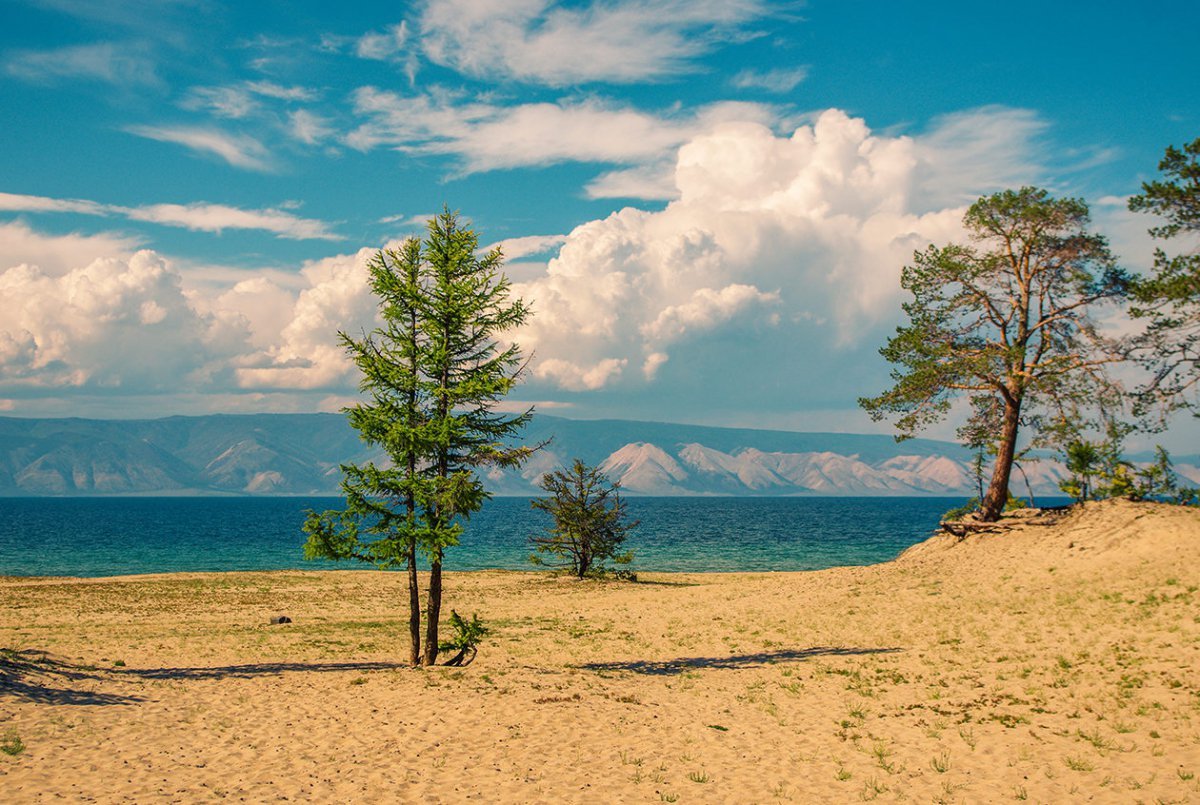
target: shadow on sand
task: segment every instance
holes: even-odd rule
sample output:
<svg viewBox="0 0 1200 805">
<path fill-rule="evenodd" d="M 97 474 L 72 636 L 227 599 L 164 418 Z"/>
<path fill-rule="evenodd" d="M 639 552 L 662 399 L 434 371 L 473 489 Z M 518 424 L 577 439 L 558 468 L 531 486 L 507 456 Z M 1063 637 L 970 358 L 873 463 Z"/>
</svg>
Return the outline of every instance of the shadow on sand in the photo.
<svg viewBox="0 0 1200 805">
<path fill-rule="evenodd" d="M 128 668 L 114 669 L 113 675 L 158 680 L 193 680 L 235 678 L 251 678 L 256 676 L 281 674 L 288 672 L 307 672 L 372 671 L 399 669 L 412 667 L 405 663 L 382 662 L 307 663 L 298 662 L 280 662 L 204 667 L 132 669 Z"/>
<path fill-rule="evenodd" d="M 145 701 L 144 697 L 86 690 L 97 683 L 155 680 L 199 680 L 233 678 L 248 678 L 292 672 L 319 672 L 371 671 L 409 668 L 407 664 L 388 662 L 301 663 L 297 662 L 247 664 L 207 667 L 155 668 L 99 668 L 87 665 L 78 665 L 52 658 L 43 651 L 0 649 L 0 698 L 9 697 L 34 703 L 90 706 L 105 705 L 125 705 Z"/>
<path fill-rule="evenodd" d="M 140 697 L 115 694 L 77 688 L 70 683 L 104 681 L 106 674 L 91 666 L 75 665 L 50 658 L 44 651 L 0 649 L 0 698 L 12 697 L 21 700 L 44 704 L 91 706 L 124 705 L 143 701 Z"/>
<path fill-rule="evenodd" d="M 804 661 L 815 657 L 834 656 L 852 656 L 895 653 L 903 650 L 898 648 L 811 647 L 804 649 L 787 649 L 775 651 L 717 657 L 701 657 L 679 658 L 662 661 L 635 661 L 590 663 L 577 666 L 581 669 L 595 671 L 629 671 L 635 673 L 651 675 L 672 675 L 698 669 L 731 669 L 746 668 L 791 661 Z"/>
</svg>

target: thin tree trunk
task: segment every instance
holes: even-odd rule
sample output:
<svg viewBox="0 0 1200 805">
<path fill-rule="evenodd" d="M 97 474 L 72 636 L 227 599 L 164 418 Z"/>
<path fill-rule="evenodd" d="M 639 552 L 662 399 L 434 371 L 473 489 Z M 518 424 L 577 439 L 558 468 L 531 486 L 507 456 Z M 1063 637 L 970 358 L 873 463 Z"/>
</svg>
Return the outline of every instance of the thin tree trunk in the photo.
<svg viewBox="0 0 1200 805">
<path fill-rule="evenodd" d="M 1000 518 L 1008 499 L 1009 483 L 1014 461 L 1016 442 L 1020 417 L 1020 401 L 1015 399 L 1006 399 L 1000 442 L 989 486 L 980 508 L 980 518 L 986 522 L 994 522 Z"/>
<path fill-rule="evenodd" d="M 1019 471 L 1026 487 L 1030 502 L 1030 508 L 1036 508 L 1036 500 L 1028 476 L 1020 462 L 1015 462 L 1014 464 L 1015 468 Z"/>
<path fill-rule="evenodd" d="M 441 574 L 442 566 L 440 549 L 431 564 L 431 572 L 428 586 L 426 634 L 426 642 L 423 662 L 425 666 L 431 666 L 435 664 L 438 652 L 438 633 L 441 599 Z"/>
<path fill-rule="evenodd" d="M 417 667 L 421 662 L 421 613 L 419 583 L 417 569 L 417 552 L 416 537 L 410 533 L 410 541 L 408 547 L 408 561 L 410 657 L 410 664 Z M 418 315 L 414 300 L 410 297 L 408 304 L 409 363 L 407 369 L 412 384 L 407 393 L 407 426 L 415 428 L 419 419 L 417 385 L 420 369 L 418 354 L 420 349 Z M 407 481 L 409 485 L 406 495 L 408 522 L 410 528 L 415 524 L 416 506 L 414 486 L 417 476 L 417 457 L 413 445 L 407 447 Z M 412 266 L 411 274 L 406 278 L 409 284 L 409 291 L 415 293 L 420 283 L 416 266 Z"/>
<path fill-rule="evenodd" d="M 410 665 L 417 666 L 421 661 L 421 640 L 420 625 L 421 621 L 419 588 L 416 561 L 416 549 L 415 540 L 408 545 L 408 582 L 410 617 L 409 621 L 410 643 Z"/>
</svg>

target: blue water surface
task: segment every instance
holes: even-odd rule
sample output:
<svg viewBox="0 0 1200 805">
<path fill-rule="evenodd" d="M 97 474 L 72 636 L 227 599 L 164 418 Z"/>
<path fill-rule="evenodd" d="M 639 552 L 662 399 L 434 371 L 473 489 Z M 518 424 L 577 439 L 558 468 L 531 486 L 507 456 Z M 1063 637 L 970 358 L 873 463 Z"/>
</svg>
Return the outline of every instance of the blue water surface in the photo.
<svg viewBox="0 0 1200 805">
<path fill-rule="evenodd" d="M 0 498 L 0 575 L 49 575 L 100 576 L 160 572 L 348 568 L 369 567 L 356 562 L 304 561 L 302 525 L 305 509 L 337 508 L 339 498 L 151 498 Z M 790 571 L 875 563 L 892 559 L 907 547 L 930 536 L 943 512 L 962 502 L 959 498 L 682 498 L 628 498 L 629 513 L 642 522 L 625 544 L 635 552 L 634 571 Z M 495 498 L 470 520 L 460 545 L 447 551 L 448 570 L 531 569 L 527 538 L 548 526 L 549 515 L 531 509 L 528 498 Z"/>
</svg>

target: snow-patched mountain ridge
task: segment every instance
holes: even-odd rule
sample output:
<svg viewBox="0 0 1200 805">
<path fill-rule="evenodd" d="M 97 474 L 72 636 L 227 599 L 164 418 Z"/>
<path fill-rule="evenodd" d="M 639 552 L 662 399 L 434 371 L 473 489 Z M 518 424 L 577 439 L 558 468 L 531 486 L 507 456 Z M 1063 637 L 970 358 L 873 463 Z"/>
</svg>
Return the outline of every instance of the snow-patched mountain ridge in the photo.
<svg viewBox="0 0 1200 805">
<path fill-rule="evenodd" d="M 953 443 L 915 438 L 899 444 L 887 435 L 788 432 L 618 420 L 574 420 L 538 415 L 528 424 L 522 437 L 525 444 L 547 444 L 518 469 L 483 471 L 485 484 L 496 495 L 538 496 L 541 477 L 577 458 L 604 471 L 633 495 L 940 495 L 968 497 L 976 493 L 969 452 Z M 385 462 L 385 456 L 361 441 L 342 415 L 333 414 L 266 414 L 175 417 L 153 420 L 32 419 L 0 417 L 0 495 L 140 495 L 153 494 L 338 495 L 341 463 Z M 1063 470 L 1056 461 L 1026 462 L 1011 482 L 1014 493 L 1025 494 L 1025 474 L 1036 495 L 1056 494 Z M 1200 457 L 1175 455 L 1175 468 L 1182 481 L 1200 482 Z"/>
</svg>

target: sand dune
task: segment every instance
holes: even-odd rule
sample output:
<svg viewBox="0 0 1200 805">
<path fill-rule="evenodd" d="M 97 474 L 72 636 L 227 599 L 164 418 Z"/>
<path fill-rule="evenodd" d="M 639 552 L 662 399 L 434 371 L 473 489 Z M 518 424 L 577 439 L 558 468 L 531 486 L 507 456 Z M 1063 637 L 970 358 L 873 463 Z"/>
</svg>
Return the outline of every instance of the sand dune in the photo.
<svg viewBox="0 0 1200 805">
<path fill-rule="evenodd" d="M 529 572 L 455 573 L 448 578 L 447 607 L 478 612 L 493 628 L 475 663 L 464 669 L 413 670 L 396 663 L 405 656 L 402 575 L 365 572 L 187 574 L 92 580 L 0 579 L 0 746 L 25 745 L 16 755 L 0 754 L 0 800 L 199 801 L 205 800 L 671 802 L 880 801 L 1200 802 L 1200 512 L 1147 504 L 1092 504 L 1052 525 L 1018 524 L 1004 533 L 934 538 L 889 564 L 809 573 L 646 575 L 641 583 L 582 583 Z M 277 612 L 294 618 L 288 626 L 267 625 Z"/>
</svg>

